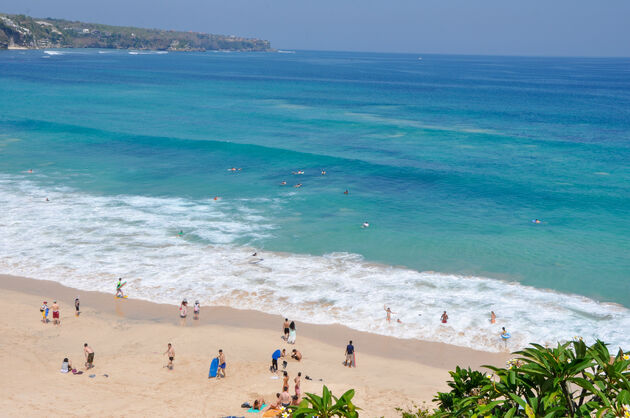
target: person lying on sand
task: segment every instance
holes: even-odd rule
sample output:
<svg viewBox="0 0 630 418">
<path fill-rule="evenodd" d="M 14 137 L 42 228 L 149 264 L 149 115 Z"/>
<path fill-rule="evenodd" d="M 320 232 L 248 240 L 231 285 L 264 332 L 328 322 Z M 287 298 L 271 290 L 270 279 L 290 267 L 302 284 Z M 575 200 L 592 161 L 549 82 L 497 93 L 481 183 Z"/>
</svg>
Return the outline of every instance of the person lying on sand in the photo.
<svg viewBox="0 0 630 418">
<path fill-rule="evenodd" d="M 302 357 L 302 353 L 295 349 L 293 349 L 292 352 L 291 358 L 292 358 L 298 361 L 301 361 Z"/>
<path fill-rule="evenodd" d="M 254 400 L 252 409 L 260 411 L 264 404 L 265 404 L 265 400 L 263 398 L 259 398 L 255 400 Z"/>
</svg>

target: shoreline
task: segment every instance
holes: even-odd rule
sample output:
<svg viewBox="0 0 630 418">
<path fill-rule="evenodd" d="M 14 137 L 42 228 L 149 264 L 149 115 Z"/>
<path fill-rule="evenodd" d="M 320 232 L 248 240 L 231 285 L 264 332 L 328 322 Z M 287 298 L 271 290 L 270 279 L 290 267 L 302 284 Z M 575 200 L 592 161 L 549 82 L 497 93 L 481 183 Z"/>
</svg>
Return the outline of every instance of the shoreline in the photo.
<svg viewBox="0 0 630 418">
<path fill-rule="evenodd" d="M 3 416 L 20 417 L 26 409 L 32 414 L 54 411 L 70 416 L 179 416 L 186 415 L 216 417 L 235 416 L 258 417 L 262 415 L 248 414 L 240 405 L 262 396 L 269 403 L 280 390 L 281 378 L 269 372 L 271 353 L 277 349 L 297 349 L 304 355 L 300 362 L 287 358 L 286 370 L 290 378 L 290 394 L 294 393 L 293 380 L 298 372 L 302 373 L 301 392 L 320 394 L 324 384 L 338 397 L 349 389 L 355 389 L 354 403 L 362 409 L 362 417 L 401 417 L 395 409 L 424 404 L 430 406 L 437 391 L 448 391 L 449 371 L 456 366 L 479 368 L 482 364 L 502 366 L 509 356 L 443 344 L 400 339 L 356 331 L 337 325 L 311 325 L 297 322 L 297 344 L 291 345 L 281 340 L 283 317 L 254 311 L 220 307 L 202 307 L 199 321 L 192 320 L 192 314 L 182 324 L 176 306 L 131 299 L 116 299 L 113 294 L 72 289 L 51 281 L 0 275 L 0 334 L 0 368 L 20 371 L 0 381 L 0 389 L 4 396 L 0 400 Z M 208 379 L 208 366 L 220 347 L 227 355 L 227 378 Z M 59 303 L 61 324 L 42 323 L 39 308 L 43 300 Z M 343 367 L 344 350 L 349 339 L 353 340 L 357 353 L 357 368 Z M 88 343 L 95 351 L 94 369 L 84 370 L 83 342 Z M 173 371 L 165 368 L 167 360 L 163 353 L 167 343 L 172 343 L 176 353 Z M 67 357 L 83 375 L 63 374 L 59 371 L 62 359 Z M 77 295 L 81 301 L 81 316 L 75 316 L 73 301 Z"/>
<path fill-rule="evenodd" d="M 353 339 L 355 345 L 362 340 L 364 347 L 356 350 L 380 357 L 394 357 L 404 360 L 441 368 L 453 369 L 457 366 L 478 368 L 484 364 L 502 364 L 509 356 L 508 352 L 491 352 L 438 342 L 400 338 L 361 331 L 337 324 L 313 324 L 296 321 L 300 336 L 316 339 L 321 342 L 343 348 L 349 339 Z M 45 300 L 51 299 L 54 294 L 57 300 L 71 306 L 75 296 L 79 295 L 82 307 L 89 307 L 103 313 L 126 318 L 132 320 L 160 322 L 174 325 L 178 323 L 178 306 L 128 298 L 123 301 L 113 300 L 125 303 L 124 309 L 118 304 L 112 303 L 112 295 L 97 291 L 85 291 L 69 287 L 53 281 L 0 274 L 0 289 L 39 296 Z M 199 325 L 217 325 L 241 328 L 252 328 L 270 331 L 274 330 L 281 334 L 282 316 L 249 309 L 240 309 L 224 306 L 202 306 Z"/>
</svg>

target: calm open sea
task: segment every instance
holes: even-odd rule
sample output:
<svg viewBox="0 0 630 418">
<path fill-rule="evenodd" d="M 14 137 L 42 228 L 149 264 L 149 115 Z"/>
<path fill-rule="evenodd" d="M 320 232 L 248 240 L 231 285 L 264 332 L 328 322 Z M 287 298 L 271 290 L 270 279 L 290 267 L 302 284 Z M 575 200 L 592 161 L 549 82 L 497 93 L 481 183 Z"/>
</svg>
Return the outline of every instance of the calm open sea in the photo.
<svg viewBox="0 0 630 418">
<path fill-rule="evenodd" d="M 0 64 L 0 272 L 55 280 L 72 287 L 113 292 L 116 277 L 125 277 L 130 296 L 175 304 L 184 297 L 207 304 L 258 309 L 316 323 L 342 323 L 357 329 L 403 337 L 440 341 L 487 350 L 502 349 L 497 332 L 503 325 L 513 334 L 508 347 L 570 339 L 576 335 L 630 347 L 630 59 L 536 58 L 415 55 L 323 52 L 269 53 L 157 53 L 87 50 L 2 51 Z M 385 324 L 383 304 L 389 305 L 403 324 Z M 451 316 L 448 325 L 438 323 L 443 309 Z M 498 324 L 489 325 L 489 311 L 496 311 Z"/>
</svg>

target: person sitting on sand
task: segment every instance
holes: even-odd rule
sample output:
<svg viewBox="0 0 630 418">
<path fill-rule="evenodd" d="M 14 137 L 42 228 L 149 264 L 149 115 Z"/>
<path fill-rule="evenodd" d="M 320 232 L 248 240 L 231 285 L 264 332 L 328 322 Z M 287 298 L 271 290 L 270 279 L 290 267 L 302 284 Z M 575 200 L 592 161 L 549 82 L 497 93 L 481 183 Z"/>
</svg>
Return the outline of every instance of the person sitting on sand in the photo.
<svg viewBox="0 0 630 418">
<path fill-rule="evenodd" d="M 225 356 L 222 349 L 219 349 L 219 354 L 218 358 L 219 362 L 217 376 L 220 377 L 225 378 L 226 376 L 226 361 Z"/>
<path fill-rule="evenodd" d="M 441 322 L 443 323 L 447 323 L 448 317 L 447 313 L 445 312 L 447 311 L 444 311 L 441 317 Z"/>
<path fill-rule="evenodd" d="M 260 411 L 265 404 L 265 400 L 263 398 L 259 398 L 255 400 L 254 400 L 252 408 L 253 410 Z"/>
<path fill-rule="evenodd" d="M 169 363 L 165 366 L 169 369 L 172 370 L 173 368 L 173 362 L 175 354 L 174 349 L 171 343 L 168 343 L 166 352 L 163 354 L 168 355 L 169 361 Z"/>
<path fill-rule="evenodd" d="M 64 358 L 62 364 L 61 369 L 61 373 L 67 373 L 72 372 L 72 365 L 71 361 L 67 358 Z"/>
<path fill-rule="evenodd" d="M 301 361 L 302 357 L 302 356 L 301 352 L 296 349 L 293 349 L 292 352 L 291 358 L 292 358 L 298 361 Z"/>
<path fill-rule="evenodd" d="M 291 396 L 289 392 L 289 387 L 284 385 L 283 390 L 283 391 L 280 395 L 279 400 L 282 406 L 286 408 L 286 407 L 290 406 L 291 402 Z"/>
<path fill-rule="evenodd" d="M 270 404 L 268 408 L 267 407 L 267 411 L 277 409 L 275 410 L 279 410 L 282 406 L 282 404 L 280 400 L 281 395 L 280 393 L 276 393 L 276 401 Z"/>
<path fill-rule="evenodd" d="M 85 364 L 86 370 L 88 370 L 94 367 L 93 363 L 94 357 L 94 352 L 92 348 L 87 344 L 89 343 L 85 343 L 84 346 L 84 353 L 86 358 L 86 362 Z"/>
<path fill-rule="evenodd" d="M 298 406 L 300 402 L 300 397 L 296 395 L 295 394 L 292 398 L 291 402 L 291 406 Z"/>
</svg>

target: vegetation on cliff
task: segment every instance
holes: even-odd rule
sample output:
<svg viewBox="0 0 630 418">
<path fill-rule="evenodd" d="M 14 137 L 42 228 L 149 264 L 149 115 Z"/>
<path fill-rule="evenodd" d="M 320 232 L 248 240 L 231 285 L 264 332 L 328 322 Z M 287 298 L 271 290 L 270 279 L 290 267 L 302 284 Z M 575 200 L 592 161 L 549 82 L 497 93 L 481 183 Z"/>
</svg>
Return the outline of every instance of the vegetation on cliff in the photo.
<svg viewBox="0 0 630 418">
<path fill-rule="evenodd" d="M 30 49 L 45 48 L 100 48 L 187 51 L 221 50 L 238 51 L 267 51 L 272 49 L 269 41 L 257 39 L 192 32 L 188 32 L 130 27 L 114 26 L 48 18 L 34 18 L 23 15 L 12 15 L 0 14 L 0 49 L 15 48 L 26 48 Z"/>
</svg>

